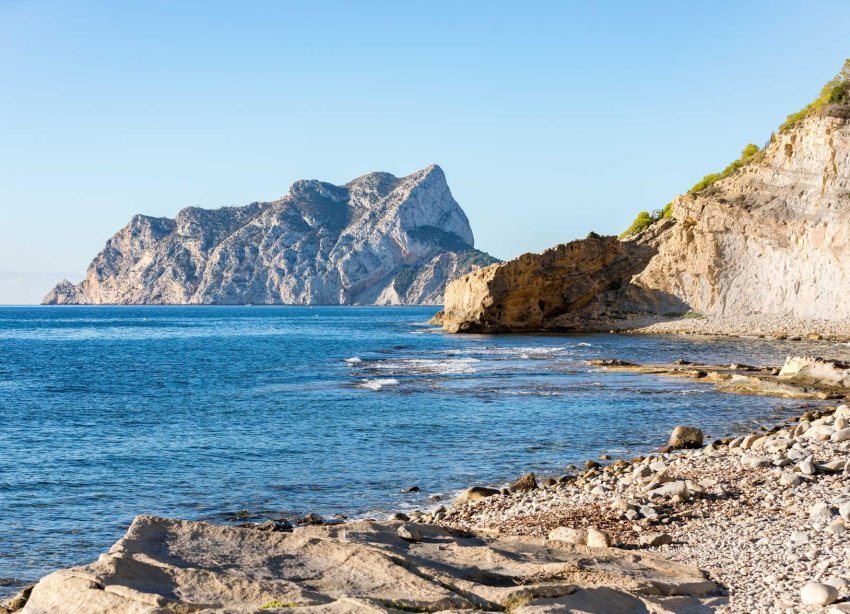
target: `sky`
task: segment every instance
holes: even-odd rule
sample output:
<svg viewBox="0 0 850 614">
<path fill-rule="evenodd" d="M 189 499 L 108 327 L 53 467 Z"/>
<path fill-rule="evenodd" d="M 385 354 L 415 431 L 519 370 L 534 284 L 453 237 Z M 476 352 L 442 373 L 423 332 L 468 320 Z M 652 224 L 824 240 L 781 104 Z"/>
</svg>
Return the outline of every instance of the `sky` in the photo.
<svg viewBox="0 0 850 614">
<path fill-rule="evenodd" d="M 468 215 L 478 247 L 503 260 L 596 232 L 615 235 L 627 227 L 638 211 L 657 209 L 708 173 L 724 168 L 749 141 L 762 145 L 785 117 L 810 101 L 850 54 L 850 2 L 843 0 L 796 1 L 488 2 L 179 1 L 0 0 L 0 304 L 36 304 L 62 277 L 77 282 L 106 240 L 137 213 L 172 217 L 185 206 L 219 207 L 280 198 L 295 179 L 312 178 L 339 184 L 376 169 L 402 176 L 435 162 L 444 169 L 453 194 Z"/>
</svg>

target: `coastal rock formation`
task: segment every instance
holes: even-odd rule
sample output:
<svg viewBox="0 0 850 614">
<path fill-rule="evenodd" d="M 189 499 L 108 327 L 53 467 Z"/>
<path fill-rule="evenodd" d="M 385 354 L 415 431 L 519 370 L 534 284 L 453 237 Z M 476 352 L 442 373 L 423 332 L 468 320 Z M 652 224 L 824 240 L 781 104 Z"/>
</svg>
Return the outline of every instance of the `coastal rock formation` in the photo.
<svg viewBox="0 0 850 614">
<path fill-rule="evenodd" d="M 24 610 L 28 614 L 171 612 L 231 612 L 284 611 L 341 613 L 415 611 L 503 611 L 528 612 L 579 611 L 591 613 L 672 612 L 700 606 L 697 598 L 717 588 L 696 567 L 668 561 L 657 555 L 610 549 L 588 552 L 587 548 L 531 537 L 474 537 L 435 526 L 361 521 L 332 526 L 309 526 L 287 533 L 273 533 L 141 515 L 134 521 L 124 537 L 94 563 L 54 573 L 38 582 Z M 418 540 L 403 539 L 397 533 L 399 526 L 414 527 Z"/>
<path fill-rule="evenodd" d="M 592 326 L 593 321 L 604 327 L 615 312 L 631 305 L 651 305 L 670 310 L 678 308 L 680 302 L 657 293 L 643 292 L 629 285 L 629 280 L 644 268 L 656 250 L 651 242 L 637 241 L 622 242 L 613 237 L 592 235 L 587 238 L 556 246 L 540 254 L 526 254 L 514 260 L 477 270 L 449 284 L 446 289 L 444 310 L 439 317 L 444 328 L 451 332 L 486 332 L 529 331 L 545 329 L 567 330 Z"/>
<path fill-rule="evenodd" d="M 62 280 L 44 299 L 47 304 L 441 304 L 446 282 L 496 260 L 474 248 L 473 234 L 466 216 L 452 196 L 442 170 L 434 165 L 400 179 L 386 173 L 371 173 L 340 186 L 313 180 L 295 182 L 286 196 L 277 201 L 210 210 L 189 206 L 172 219 L 138 215 L 110 239 L 88 268 L 85 280 L 77 285 Z"/>
<path fill-rule="evenodd" d="M 618 247 L 613 237 L 592 237 L 477 271 L 456 281 L 447 288 L 443 323 L 447 330 L 459 332 L 571 329 L 594 330 L 633 328 L 691 312 L 717 318 L 760 313 L 800 321 L 816 319 L 836 321 L 850 319 L 850 302 L 845 294 L 850 285 L 850 61 L 843 72 L 825 88 L 821 98 L 788 121 L 762 150 L 749 145 L 742 157 L 722 173 L 708 176 L 685 195 L 675 198 L 658 221 L 645 213 L 636 220 L 635 231 Z"/>
</svg>

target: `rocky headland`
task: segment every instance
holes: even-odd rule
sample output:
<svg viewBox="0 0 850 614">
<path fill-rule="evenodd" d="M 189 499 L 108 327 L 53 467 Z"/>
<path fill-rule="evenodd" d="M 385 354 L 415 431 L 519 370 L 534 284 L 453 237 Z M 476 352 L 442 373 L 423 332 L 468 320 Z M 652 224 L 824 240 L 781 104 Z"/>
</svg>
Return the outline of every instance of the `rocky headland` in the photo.
<svg viewBox="0 0 850 614">
<path fill-rule="evenodd" d="M 850 304 L 845 297 L 850 278 L 850 60 L 839 75 L 826 86 L 817 100 L 787 120 L 763 149 L 749 144 L 740 158 L 721 172 L 709 175 L 655 214 L 643 212 L 620 238 L 595 236 L 555 247 L 540 254 L 530 254 L 468 274 L 449 285 L 439 320 L 450 332 L 495 332 L 539 330 L 594 331 L 643 329 L 645 333 L 690 331 L 706 334 L 747 333 L 746 327 L 729 325 L 729 321 L 745 316 L 754 329 L 769 328 L 773 336 L 808 334 L 850 338 Z M 758 325 L 760 318 L 768 319 L 766 328 Z"/>
<path fill-rule="evenodd" d="M 467 217 L 453 197 L 440 167 L 433 165 L 400 179 L 388 173 L 370 173 L 341 186 L 313 180 L 296 181 L 287 195 L 276 201 L 213 210 L 191 207 L 181 210 L 174 219 L 137 215 L 109 241 L 92 262 L 82 283 L 74 285 L 64 279 L 43 299 L 48 304 L 441 304 L 446 282 L 497 260 L 474 248 L 474 238 Z"/>
</svg>

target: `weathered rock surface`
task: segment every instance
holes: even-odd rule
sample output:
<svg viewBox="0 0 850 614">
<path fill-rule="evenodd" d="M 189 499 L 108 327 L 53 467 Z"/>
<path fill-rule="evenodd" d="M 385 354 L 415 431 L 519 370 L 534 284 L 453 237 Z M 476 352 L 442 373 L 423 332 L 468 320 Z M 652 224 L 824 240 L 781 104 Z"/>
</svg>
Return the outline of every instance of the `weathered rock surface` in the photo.
<svg viewBox="0 0 850 614">
<path fill-rule="evenodd" d="M 650 242 L 634 241 L 622 242 L 613 237 L 593 236 L 554 247 L 540 254 L 526 254 L 514 260 L 477 270 L 449 284 L 445 294 L 445 307 L 438 319 L 449 332 L 485 332 L 530 331 L 545 329 L 567 330 L 590 327 L 594 321 L 605 327 L 608 319 L 631 304 L 654 305 L 667 309 L 680 307 L 678 300 L 654 293 L 645 293 L 629 285 L 629 280 L 644 268 L 656 250 Z"/>
<path fill-rule="evenodd" d="M 370 173 L 342 186 L 312 180 L 295 182 L 286 196 L 277 201 L 210 210 L 189 206 L 172 219 L 137 215 L 107 242 L 105 249 L 91 262 L 85 280 L 77 285 L 62 280 L 44 299 L 46 304 L 441 304 L 446 282 L 496 260 L 474 248 L 473 235 L 466 216 L 452 196 L 441 168 L 433 165 L 401 179 L 387 173 Z"/>
<path fill-rule="evenodd" d="M 298 607 L 297 612 L 488 611 L 501 611 L 524 603 L 522 612 L 579 611 L 611 614 L 642 611 L 672 611 L 700 605 L 681 596 L 702 596 L 716 587 L 698 569 L 649 554 L 607 549 L 589 553 L 587 548 L 531 537 L 455 537 L 447 529 L 419 524 L 422 540 L 416 544 L 397 536 L 398 523 L 354 522 L 336 526 L 312 526 L 281 534 L 145 516 L 134 520 L 126 535 L 95 563 L 50 574 L 37 584 L 24 610 L 28 614 L 194 612 L 230 612 L 283 611 Z"/>
<path fill-rule="evenodd" d="M 850 321 L 850 302 L 846 297 L 850 276 L 850 102 L 809 116 L 789 129 L 773 135 L 765 149 L 728 176 L 699 191 L 675 198 L 672 204 L 672 217 L 662 219 L 618 246 L 615 237 L 591 237 L 477 271 L 455 281 L 447 287 L 443 326 L 453 332 L 549 330 L 556 329 L 591 330 L 632 329 L 662 323 L 689 310 L 714 318 L 756 314 L 784 318 L 793 330 L 793 321 Z"/>
</svg>

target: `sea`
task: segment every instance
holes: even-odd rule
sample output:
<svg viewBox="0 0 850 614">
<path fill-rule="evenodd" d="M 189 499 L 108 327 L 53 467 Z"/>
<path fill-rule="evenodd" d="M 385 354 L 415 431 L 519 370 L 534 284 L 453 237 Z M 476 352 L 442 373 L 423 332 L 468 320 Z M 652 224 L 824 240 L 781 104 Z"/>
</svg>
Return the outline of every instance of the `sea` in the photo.
<svg viewBox="0 0 850 614">
<path fill-rule="evenodd" d="M 393 511 L 435 508 L 469 485 L 501 485 L 530 470 L 542 477 L 563 475 L 569 466 L 606 453 L 618 459 L 662 447 L 675 424 L 702 428 L 710 439 L 737 434 L 799 414 L 803 402 L 719 393 L 712 385 L 688 379 L 611 372 L 587 365 L 587 359 L 620 359 L 644 363 L 686 360 L 720 364 L 780 365 L 787 355 L 815 353 L 850 359 L 850 348 L 843 345 L 744 338 L 727 339 L 601 334 L 449 335 L 427 324 L 436 307 L 182 306 L 31 306 L 0 307 L 0 595 L 7 595 L 57 569 L 93 560 L 121 536 L 136 514 L 152 514 L 225 523 L 295 518 L 311 512 L 327 516 L 384 518 Z"/>
</svg>

